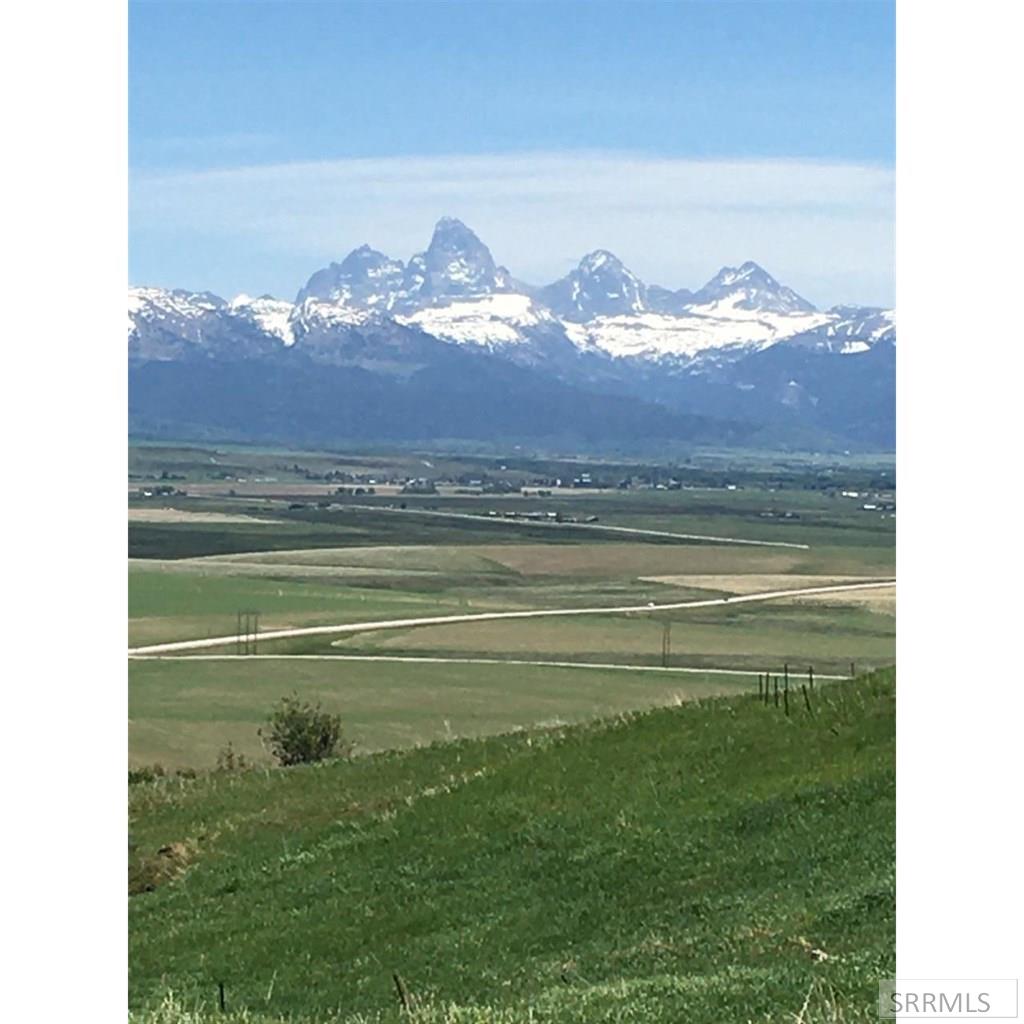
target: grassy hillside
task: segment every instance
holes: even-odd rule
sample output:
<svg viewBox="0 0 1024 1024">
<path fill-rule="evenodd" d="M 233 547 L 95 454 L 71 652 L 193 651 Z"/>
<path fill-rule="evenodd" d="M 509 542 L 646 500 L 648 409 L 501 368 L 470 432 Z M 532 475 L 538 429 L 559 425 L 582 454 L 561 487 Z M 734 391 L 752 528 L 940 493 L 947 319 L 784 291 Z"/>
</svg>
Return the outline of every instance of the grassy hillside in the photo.
<svg viewBox="0 0 1024 1024">
<path fill-rule="evenodd" d="M 522 1022 L 686 1022 L 873 1020 L 877 978 L 892 974 L 894 959 L 894 674 L 885 672 L 817 690 L 811 715 L 796 690 L 789 717 L 749 696 L 713 700 L 575 726 L 445 744 L 314 767 L 172 778 L 131 786 L 131 998 L 135 1022 L 170 1024 L 211 1020 L 380 1022 L 406 1020 L 515 1024 Z M 401 1015 L 393 975 L 398 972 L 418 1009 Z M 217 1012 L 218 982 L 223 982 L 228 1014 Z"/>
</svg>

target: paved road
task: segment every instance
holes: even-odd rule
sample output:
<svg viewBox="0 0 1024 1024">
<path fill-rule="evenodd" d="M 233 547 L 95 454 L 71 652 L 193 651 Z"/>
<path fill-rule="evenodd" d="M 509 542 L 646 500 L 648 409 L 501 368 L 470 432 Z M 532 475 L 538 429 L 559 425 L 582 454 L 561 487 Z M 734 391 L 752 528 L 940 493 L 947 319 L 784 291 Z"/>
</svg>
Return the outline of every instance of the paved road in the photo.
<svg viewBox="0 0 1024 1024">
<path fill-rule="evenodd" d="M 267 631 L 259 634 L 260 641 L 320 635 L 340 635 L 364 632 L 483 621 L 636 613 L 652 613 L 663 611 L 741 604 L 804 596 L 891 587 L 895 586 L 895 579 L 868 582 L 826 585 L 814 587 L 773 591 L 721 598 L 714 598 L 663 604 L 652 603 L 626 606 L 510 611 L 385 620 L 310 627 L 301 627 Z M 235 643 L 236 635 L 230 635 L 129 648 L 128 656 L 145 656 L 222 646 Z"/>
<path fill-rule="evenodd" d="M 680 666 L 660 666 L 608 663 L 573 662 L 487 658 L 466 658 L 423 656 L 273 654 L 255 654 L 175 655 L 153 655 L 149 660 L 191 661 L 286 660 L 348 662 L 414 663 L 464 665 L 507 665 L 536 667 L 611 670 L 634 672 L 672 673 L 750 677 L 760 676 L 764 673 L 746 669 L 739 669 Z M 850 677 L 816 673 L 815 678 L 821 680 L 842 680 Z"/>
<path fill-rule="evenodd" d="M 635 536 L 645 536 L 690 541 L 710 542 L 718 544 L 784 548 L 809 551 L 809 545 L 795 542 L 773 541 L 682 533 L 590 523 L 570 523 L 544 519 L 538 520 L 517 519 L 422 509 L 399 509 L 376 505 L 351 504 L 344 507 L 366 511 L 387 512 L 404 515 L 419 515 L 471 521 L 477 523 L 499 523 L 510 526 L 529 527 L 541 526 L 556 529 L 571 529 L 618 533 Z"/>
</svg>

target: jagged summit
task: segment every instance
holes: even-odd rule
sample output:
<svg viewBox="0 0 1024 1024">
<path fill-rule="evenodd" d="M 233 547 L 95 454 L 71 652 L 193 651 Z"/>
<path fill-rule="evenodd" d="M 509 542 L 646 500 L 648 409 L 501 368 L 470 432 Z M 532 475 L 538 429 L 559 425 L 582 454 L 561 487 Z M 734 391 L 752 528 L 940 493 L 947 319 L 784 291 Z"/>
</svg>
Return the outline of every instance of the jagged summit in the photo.
<svg viewBox="0 0 1024 1024">
<path fill-rule="evenodd" d="M 603 268 L 611 268 L 617 270 L 623 269 L 623 264 L 613 253 L 603 249 L 598 249 L 585 255 L 580 261 L 578 268 L 581 272 L 596 273 Z"/>
<path fill-rule="evenodd" d="M 313 274 L 295 300 L 299 304 L 308 299 L 398 313 L 409 313 L 421 307 L 446 298 L 483 295 L 509 290 L 511 279 L 507 269 L 497 266 L 488 248 L 470 228 L 457 218 L 445 216 L 436 223 L 428 249 L 412 256 L 407 264 L 364 244 L 351 251 L 341 263 L 334 262 Z"/>
<path fill-rule="evenodd" d="M 611 316 L 642 312 L 647 309 L 645 285 L 609 250 L 598 249 L 586 254 L 575 269 L 563 278 L 540 290 L 541 298 L 555 314 L 576 322 L 584 322 L 600 316 Z"/>
<path fill-rule="evenodd" d="M 578 324 L 596 319 L 651 313 L 672 316 L 732 310 L 738 313 L 815 314 L 815 307 L 750 259 L 737 267 L 725 266 L 697 292 L 646 285 L 611 251 L 599 248 L 585 254 L 571 273 L 547 286 L 532 289 L 514 279 L 508 269 L 497 264 L 489 249 L 472 228 L 455 216 L 445 215 L 436 222 L 427 248 L 413 255 L 406 264 L 363 243 L 338 263 L 334 262 L 313 274 L 296 299 L 301 305 L 306 299 L 392 314 L 409 316 L 423 309 L 505 293 L 528 295 L 548 307 L 555 316 Z"/>
<path fill-rule="evenodd" d="M 439 240 L 451 240 L 454 244 L 483 245 L 473 230 L 457 217 L 446 215 L 438 219 L 435 225 L 432 237 L 432 245 Z"/>
<path fill-rule="evenodd" d="M 348 254 L 340 264 L 332 262 L 329 266 L 314 273 L 296 298 L 296 304 L 302 304 L 307 298 L 345 305 L 358 305 L 390 311 L 404 287 L 405 267 L 401 260 L 393 259 L 365 244 Z"/>
<path fill-rule="evenodd" d="M 737 309 L 778 313 L 815 312 L 815 307 L 792 290 L 781 284 L 758 264 L 752 261 L 746 261 L 737 268 L 725 266 L 693 296 L 693 305 L 725 304 Z"/>
<path fill-rule="evenodd" d="M 789 340 L 798 348 L 854 355 L 896 338 L 891 311 L 842 307 L 822 313 L 752 260 L 722 268 L 698 292 L 647 285 L 608 248 L 588 251 L 566 276 L 544 287 L 530 287 L 515 280 L 471 227 L 455 216 L 444 216 L 435 223 L 428 246 L 404 262 L 365 243 L 313 274 L 293 304 L 266 297 L 237 296 L 230 304 L 211 294 L 136 288 L 129 297 L 129 330 L 136 355 L 200 351 L 244 325 L 244 348 L 254 351 L 271 340 L 310 353 L 314 338 L 327 347 L 360 332 L 378 338 L 411 331 L 456 345 L 501 352 L 519 360 L 569 362 L 579 357 L 694 366 L 730 361 Z"/>
<path fill-rule="evenodd" d="M 432 298 L 489 294 L 501 287 L 495 262 L 488 248 L 470 228 L 457 218 L 446 216 L 437 221 L 428 249 L 422 255 L 423 281 L 421 293 Z"/>
</svg>

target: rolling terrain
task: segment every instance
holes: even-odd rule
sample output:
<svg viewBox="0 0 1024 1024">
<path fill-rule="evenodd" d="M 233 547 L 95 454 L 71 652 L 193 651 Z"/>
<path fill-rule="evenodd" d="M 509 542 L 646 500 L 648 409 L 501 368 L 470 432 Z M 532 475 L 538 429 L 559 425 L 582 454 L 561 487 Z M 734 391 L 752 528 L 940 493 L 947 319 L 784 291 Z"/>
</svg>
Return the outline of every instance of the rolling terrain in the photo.
<svg viewBox="0 0 1024 1024">
<path fill-rule="evenodd" d="M 873 1020 L 878 980 L 894 970 L 894 680 L 891 671 L 816 688 L 807 705 L 797 697 L 789 716 L 751 693 L 569 726 L 556 726 L 288 770 L 224 772 L 141 782 L 131 787 L 131 1020 L 137 1024 L 203 1024 L 207 1020 L 376 1024 L 404 1019 L 469 1024 L 666 1022 Z M 395 974 L 412 1011 L 401 1011 Z M 227 1014 L 216 1010 L 222 983 Z"/>
</svg>

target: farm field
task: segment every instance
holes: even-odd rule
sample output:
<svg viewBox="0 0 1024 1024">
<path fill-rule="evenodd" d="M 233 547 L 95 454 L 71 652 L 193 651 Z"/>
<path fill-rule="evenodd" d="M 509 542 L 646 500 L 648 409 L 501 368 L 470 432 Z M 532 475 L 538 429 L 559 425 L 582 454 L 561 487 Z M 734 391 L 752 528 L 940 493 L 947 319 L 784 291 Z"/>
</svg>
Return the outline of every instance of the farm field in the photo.
<svg viewBox="0 0 1024 1024">
<path fill-rule="evenodd" d="M 542 728 L 285 770 L 217 772 L 186 778 L 168 776 L 130 786 L 130 990 L 132 1024 L 330 1024 L 393 1024 L 409 1018 L 431 1024 L 583 1024 L 629 1022 L 649 1024 L 876 1020 L 877 979 L 894 973 L 895 685 L 892 671 L 816 688 L 810 713 L 800 704 L 789 717 L 747 693 L 567 727 Z M 417 1006 L 414 1015 L 399 1009 L 394 974 Z M 221 984 L 227 1012 L 216 1009 Z"/>
<path fill-rule="evenodd" d="M 236 635 L 239 612 L 258 611 L 260 631 L 510 611 L 644 606 L 894 578 L 894 518 L 863 512 L 838 489 L 890 484 L 878 465 L 812 467 L 751 461 L 742 469 L 695 468 L 695 485 L 675 490 L 563 489 L 540 501 L 513 491 L 495 494 L 400 496 L 334 494 L 335 485 L 308 479 L 341 472 L 379 481 L 432 471 L 511 483 L 541 473 L 579 473 L 581 464 L 533 464 L 519 469 L 467 457 L 356 455 L 145 446 L 131 450 L 134 475 L 174 480 L 173 493 L 131 498 L 129 511 L 129 644 L 133 647 Z M 751 675 L 632 673 L 616 669 L 486 664 L 512 661 L 780 672 L 787 662 L 795 672 L 843 675 L 891 664 L 895 655 L 895 588 L 704 608 L 364 630 L 346 635 L 259 640 L 257 653 L 283 656 L 272 661 L 130 660 L 130 763 L 208 767 L 227 743 L 253 757 L 262 755 L 255 732 L 274 700 L 294 690 L 315 696 L 344 717 L 363 751 L 419 744 L 450 736 L 476 736 L 553 720 L 575 721 L 637 707 L 757 686 Z M 688 541 L 601 531 L 603 525 L 781 543 L 786 547 Z M 488 517 L 488 511 L 539 507 L 574 520 L 597 517 L 588 527 Z M 590 472 L 617 480 L 630 468 L 587 463 Z M 254 500 L 236 489 L 258 477 L 266 494 Z M 230 656 L 242 648 L 231 642 L 201 653 Z M 346 659 L 335 662 L 288 659 L 288 655 Z M 331 499 L 312 501 L 311 486 Z"/>
<path fill-rule="evenodd" d="M 756 689 L 756 679 L 748 677 L 485 664 L 385 663 L 344 660 L 206 659 L 133 661 L 129 709 L 132 762 L 141 765 L 158 763 L 168 768 L 215 766 L 218 753 L 228 744 L 252 760 L 268 761 L 257 734 L 268 710 L 281 695 L 293 692 L 343 713 L 347 734 L 361 752 L 417 746 L 453 738 L 501 733 L 541 723 L 568 723 L 643 707 Z"/>
<path fill-rule="evenodd" d="M 332 641 L 331 646 L 341 652 L 420 653 L 466 655 L 485 649 L 493 653 L 520 657 L 529 651 L 539 658 L 568 658 L 648 664 L 661 664 L 661 645 L 665 624 L 670 624 L 671 665 L 730 666 L 753 670 L 777 669 L 785 663 L 805 669 L 809 663 L 824 672 L 845 671 L 851 661 L 859 661 L 864 668 L 881 666 L 890 660 L 895 628 L 892 615 L 857 608 L 806 603 L 796 598 L 791 604 L 777 602 L 761 607 L 754 605 L 674 611 L 649 615 L 638 613 L 626 616 L 486 622 L 431 626 L 366 634 Z M 853 652 L 844 658 L 844 649 Z"/>
</svg>

